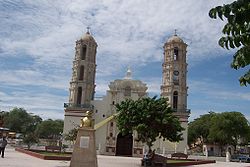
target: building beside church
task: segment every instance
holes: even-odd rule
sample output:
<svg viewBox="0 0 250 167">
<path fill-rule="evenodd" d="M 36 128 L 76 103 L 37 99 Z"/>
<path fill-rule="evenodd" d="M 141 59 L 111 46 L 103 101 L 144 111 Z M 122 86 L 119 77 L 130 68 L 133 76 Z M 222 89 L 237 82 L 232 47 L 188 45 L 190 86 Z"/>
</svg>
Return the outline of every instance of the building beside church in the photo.
<svg viewBox="0 0 250 167">
<path fill-rule="evenodd" d="M 129 67 L 124 78 L 115 80 L 111 82 L 105 96 L 101 99 L 94 99 L 95 88 L 96 56 L 97 44 L 92 35 L 88 32 L 80 39 L 76 41 L 75 53 L 75 57 L 73 61 L 73 71 L 69 91 L 69 103 L 65 103 L 64 134 L 69 132 L 72 129 L 80 125 L 80 120 L 86 111 L 92 111 L 96 124 L 101 122 L 116 113 L 115 105 L 128 98 L 135 100 L 141 97 L 147 97 L 147 88 L 146 84 L 139 80 L 132 79 L 132 73 Z M 162 75 L 161 96 L 167 97 L 172 108 L 176 110 L 175 114 L 180 120 L 182 125 L 185 129 L 183 136 L 184 140 L 178 143 L 173 143 L 159 139 L 155 142 L 153 148 L 160 153 L 184 152 L 187 146 L 187 129 L 188 119 L 190 112 L 187 108 L 187 86 L 186 81 L 187 73 L 186 52 L 187 44 L 184 43 L 182 39 L 175 34 L 174 36 L 167 40 L 167 41 L 164 45 L 164 60 L 162 66 L 163 70 Z M 142 156 L 144 145 L 140 142 L 138 142 L 134 139 L 135 133 L 124 136 L 120 134 L 114 119 L 111 119 L 96 131 L 96 142 L 98 150 L 100 154 L 115 155 L 138 156 Z"/>
</svg>

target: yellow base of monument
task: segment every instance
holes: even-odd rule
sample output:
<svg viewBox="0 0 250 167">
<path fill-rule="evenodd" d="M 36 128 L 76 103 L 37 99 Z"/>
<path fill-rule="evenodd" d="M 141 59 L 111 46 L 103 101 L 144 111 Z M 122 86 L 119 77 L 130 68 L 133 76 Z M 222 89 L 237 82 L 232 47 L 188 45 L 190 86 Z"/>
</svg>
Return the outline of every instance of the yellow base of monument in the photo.
<svg viewBox="0 0 250 167">
<path fill-rule="evenodd" d="M 96 153 L 95 136 L 95 130 L 90 127 L 80 127 L 78 131 L 76 142 L 74 146 L 74 147 L 70 164 L 70 167 L 97 167 L 97 157 Z"/>
</svg>

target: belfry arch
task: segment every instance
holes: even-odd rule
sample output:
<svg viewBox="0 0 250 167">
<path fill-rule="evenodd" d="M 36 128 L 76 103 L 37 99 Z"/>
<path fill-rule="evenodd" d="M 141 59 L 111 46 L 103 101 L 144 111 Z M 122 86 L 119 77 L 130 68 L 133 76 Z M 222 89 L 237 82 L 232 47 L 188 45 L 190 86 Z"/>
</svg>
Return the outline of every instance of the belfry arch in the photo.
<svg viewBox="0 0 250 167">
<path fill-rule="evenodd" d="M 177 110 L 178 108 L 178 92 L 176 91 L 174 91 L 173 96 L 173 109 Z"/>
<path fill-rule="evenodd" d="M 132 134 L 122 135 L 120 132 L 117 136 L 116 147 L 116 156 L 132 156 L 133 150 L 133 138 Z"/>
</svg>

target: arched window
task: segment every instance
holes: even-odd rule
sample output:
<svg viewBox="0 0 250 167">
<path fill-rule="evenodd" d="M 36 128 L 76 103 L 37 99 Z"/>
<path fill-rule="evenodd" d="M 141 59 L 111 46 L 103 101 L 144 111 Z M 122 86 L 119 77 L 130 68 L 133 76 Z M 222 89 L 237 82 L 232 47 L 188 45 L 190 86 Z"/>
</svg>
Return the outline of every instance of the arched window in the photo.
<svg viewBox="0 0 250 167">
<path fill-rule="evenodd" d="M 79 79 L 79 80 L 83 80 L 84 74 L 84 66 L 80 66 Z"/>
<path fill-rule="evenodd" d="M 178 48 L 176 46 L 174 49 L 174 60 L 177 61 L 178 59 Z"/>
<path fill-rule="evenodd" d="M 125 87 L 124 97 L 125 96 L 129 96 L 130 98 L 131 94 L 131 88 L 132 87 L 129 86 Z"/>
<path fill-rule="evenodd" d="M 81 104 L 82 94 L 82 87 L 78 87 L 77 100 L 77 105 L 80 105 Z"/>
<path fill-rule="evenodd" d="M 81 51 L 81 60 L 85 60 L 86 58 L 86 52 L 87 50 L 86 45 L 83 45 Z"/>
<path fill-rule="evenodd" d="M 174 85 L 179 85 L 179 79 L 178 74 L 179 76 L 179 71 L 175 70 L 173 73 L 173 81 Z"/>
<path fill-rule="evenodd" d="M 173 96 L 173 109 L 177 110 L 178 102 L 178 92 L 176 91 L 174 91 Z"/>
</svg>

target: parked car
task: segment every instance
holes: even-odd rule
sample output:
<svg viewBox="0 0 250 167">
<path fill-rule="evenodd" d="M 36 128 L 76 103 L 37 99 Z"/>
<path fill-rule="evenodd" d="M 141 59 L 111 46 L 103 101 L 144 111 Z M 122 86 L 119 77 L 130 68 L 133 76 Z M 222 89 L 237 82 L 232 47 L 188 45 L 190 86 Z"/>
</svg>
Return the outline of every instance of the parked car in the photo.
<svg viewBox="0 0 250 167">
<path fill-rule="evenodd" d="M 246 162 L 250 163 L 250 157 L 249 157 L 245 155 L 237 154 L 235 154 L 231 156 L 231 161 L 234 162 Z"/>
</svg>

